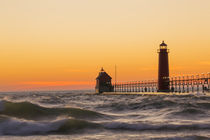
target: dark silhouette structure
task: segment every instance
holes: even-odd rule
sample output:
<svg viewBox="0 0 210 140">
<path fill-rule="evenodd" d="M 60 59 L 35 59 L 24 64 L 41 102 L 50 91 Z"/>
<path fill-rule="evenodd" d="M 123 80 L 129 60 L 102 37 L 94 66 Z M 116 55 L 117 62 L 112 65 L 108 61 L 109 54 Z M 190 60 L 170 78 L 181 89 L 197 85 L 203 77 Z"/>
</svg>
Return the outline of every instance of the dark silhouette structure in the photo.
<svg viewBox="0 0 210 140">
<path fill-rule="evenodd" d="M 113 87 L 111 82 L 112 78 L 105 72 L 103 68 L 102 68 L 100 72 L 99 73 L 98 77 L 96 79 L 96 88 L 95 86 L 96 93 L 108 92 L 112 92 L 114 91 L 114 87 Z"/>
<path fill-rule="evenodd" d="M 168 57 L 169 49 L 167 49 L 167 43 L 166 45 L 164 41 L 160 44 L 160 48 L 158 50 L 159 56 L 159 60 L 158 75 L 158 92 L 168 92 L 170 91 L 169 74 L 169 64 Z"/>
<path fill-rule="evenodd" d="M 205 93 L 206 92 L 210 92 L 210 73 L 198 75 L 184 76 L 169 77 L 169 62 L 168 58 L 169 48 L 168 50 L 167 45 L 164 41 L 160 44 L 160 48 L 158 50 L 159 58 L 158 79 L 158 80 L 133 81 L 121 82 L 116 82 L 116 76 L 115 78 L 115 82 L 112 86 L 111 79 L 112 79 L 102 68 L 101 71 L 96 79 L 96 93 L 109 92 L 161 92 L 184 93 L 197 92 L 197 93 L 201 92 Z M 115 76 L 116 74 L 116 65 L 115 67 Z"/>
</svg>

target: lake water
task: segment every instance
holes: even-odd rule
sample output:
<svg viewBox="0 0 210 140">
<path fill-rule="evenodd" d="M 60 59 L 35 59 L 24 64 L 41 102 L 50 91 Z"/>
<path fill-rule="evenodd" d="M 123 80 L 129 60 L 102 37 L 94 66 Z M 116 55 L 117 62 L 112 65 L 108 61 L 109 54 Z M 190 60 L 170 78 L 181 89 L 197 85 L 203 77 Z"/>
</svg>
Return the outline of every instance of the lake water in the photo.
<svg viewBox="0 0 210 140">
<path fill-rule="evenodd" d="M 76 139 L 99 140 L 103 139 L 108 140 L 125 140 L 130 139 L 135 140 L 139 139 L 170 140 L 182 139 L 191 140 L 210 139 L 210 96 L 200 94 L 192 95 L 109 95 L 94 95 L 88 94 L 94 91 L 51 91 L 47 92 L 28 92 L 6 93 L 0 93 L 0 139 L 19 140 L 39 140 L 56 139 L 60 140 L 65 139 Z"/>
</svg>

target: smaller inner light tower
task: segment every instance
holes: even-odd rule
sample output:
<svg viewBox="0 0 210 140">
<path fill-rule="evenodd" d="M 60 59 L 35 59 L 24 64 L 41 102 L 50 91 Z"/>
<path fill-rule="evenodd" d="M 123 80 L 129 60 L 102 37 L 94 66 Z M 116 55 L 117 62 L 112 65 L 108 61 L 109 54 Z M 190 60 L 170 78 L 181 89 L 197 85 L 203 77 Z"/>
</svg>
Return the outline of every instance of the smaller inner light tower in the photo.
<svg viewBox="0 0 210 140">
<path fill-rule="evenodd" d="M 95 86 L 96 93 L 111 92 L 115 91 L 114 90 L 114 87 L 113 87 L 111 82 L 112 78 L 105 72 L 103 68 L 101 68 L 101 72 L 100 70 L 98 77 L 96 79 L 96 88 Z"/>
<path fill-rule="evenodd" d="M 158 75 L 158 92 L 168 92 L 170 91 L 169 78 L 169 64 L 168 57 L 169 49 L 167 49 L 167 43 L 166 45 L 164 41 L 160 44 L 160 48 L 158 50 L 159 56 L 159 60 Z"/>
</svg>

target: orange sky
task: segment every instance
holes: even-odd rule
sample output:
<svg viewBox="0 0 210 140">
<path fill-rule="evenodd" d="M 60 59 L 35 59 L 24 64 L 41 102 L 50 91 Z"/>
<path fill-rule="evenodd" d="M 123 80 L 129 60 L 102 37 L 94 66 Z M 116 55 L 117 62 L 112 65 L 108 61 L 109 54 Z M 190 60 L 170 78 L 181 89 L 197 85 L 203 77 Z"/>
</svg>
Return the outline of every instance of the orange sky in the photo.
<svg viewBox="0 0 210 140">
<path fill-rule="evenodd" d="M 78 0 L 74 1 L 64 0 L 10 0 L 0 0 L 0 62 L 1 66 L 0 73 L 0 91 L 29 90 L 50 90 L 81 89 L 93 89 L 96 76 L 102 66 L 114 78 L 114 67 L 117 63 L 118 79 L 120 81 L 152 79 L 157 79 L 157 69 L 158 59 L 157 50 L 162 40 L 165 40 L 170 50 L 170 75 L 206 73 L 210 71 L 210 0 L 204 0 L 126 0 L 108 0 L 104 1 L 94 0 Z"/>
</svg>

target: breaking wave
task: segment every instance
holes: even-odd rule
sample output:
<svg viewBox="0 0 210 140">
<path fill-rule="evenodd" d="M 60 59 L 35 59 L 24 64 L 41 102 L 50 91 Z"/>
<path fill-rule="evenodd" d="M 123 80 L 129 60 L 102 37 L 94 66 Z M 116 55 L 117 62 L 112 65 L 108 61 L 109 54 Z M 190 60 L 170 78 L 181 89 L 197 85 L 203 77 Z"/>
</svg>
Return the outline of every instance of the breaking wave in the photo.
<svg viewBox="0 0 210 140">
<path fill-rule="evenodd" d="M 88 121 L 76 119 L 59 119 L 51 121 L 31 121 L 12 118 L 4 118 L 4 121 L 0 121 L 0 135 L 32 135 L 59 134 L 65 134 L 78 133 L 82 133 L 82 130 L 89 129 L 100 130 L 105 129 L 109 130 L 134 131 L 170 131 L 191 130 L 210 130 L 210 124 L 154 124 L 138 123 L 140 122 L 135 123 L 115 122 L 108 122 L 104 123 L 100 122 L 96 123 Z"/>
<path fill-rule="evenodd" d="M 87 128 L 97 128 L 98 126 L 97 124 L 91 123 L 83 120 L 71 119 L 64 119 L 47 122 L 38 122 L 22 120 L 14 119 L 7 119 L 2 122 L 0 122 L 0 135 L 35 135 L 40 134 L 59 133 L 69 133 L 74 132 Z"/>
<path fill-rule="evenodd" d="M 59 116 L 67 116 L 75 118 L 84 119 L 93 119 L 98 118 L 104 116 L 103 114 L 96 112 L 88 110 L 77 108 L 49 108 L 45 107 L 35 104 L 28 102 L 12 102 L 3 100 L 3 101 L 0 102 L 0 115 L 4 115 L 19 118 L 28 119 L 30 120 L 45 119 L 55 118 Z"/>
</svg>

